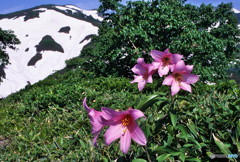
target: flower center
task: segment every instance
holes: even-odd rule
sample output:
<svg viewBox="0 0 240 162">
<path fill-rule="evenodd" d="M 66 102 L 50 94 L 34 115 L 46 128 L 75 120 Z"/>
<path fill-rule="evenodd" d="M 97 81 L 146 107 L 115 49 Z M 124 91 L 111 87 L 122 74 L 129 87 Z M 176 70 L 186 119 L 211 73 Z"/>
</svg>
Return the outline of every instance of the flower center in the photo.
<svg viewBox="0 0 240 162">
<path fill-rule="evenodd" d="M 168 65 L 170 60 L 170 58 L 168 57 L 164 57 L 162 61 L 164 66 Z"/>
<path fill-rule="evenodd" d="M 146 80 L 147 80 L 149 76 L 148 73 L 149 72 L 147 72 L 143 74 L 143 79 Z"/>
<path fill-rule="evenodd" d="M 125 127 L 129 125 L 130 124 L 132 119 L 130 115 L 126 115 L 124 119 L 122 121 L 122 125 Z"/>
<path fill-rule="evenodd" d="M 176 73 L 174 74 L 173 75 L 174 79 L 178 82 L 181 82 L 182 80 L 183 79 L 181 74 L 177 73 Z"/>
</svg>

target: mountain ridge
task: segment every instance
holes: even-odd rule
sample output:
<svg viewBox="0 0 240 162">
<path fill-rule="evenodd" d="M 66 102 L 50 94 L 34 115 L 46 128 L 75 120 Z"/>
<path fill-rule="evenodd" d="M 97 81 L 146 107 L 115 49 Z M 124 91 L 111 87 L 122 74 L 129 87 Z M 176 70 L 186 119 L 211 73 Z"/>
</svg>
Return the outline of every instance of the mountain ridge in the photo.
<svg viewBox="0 0 240 162">
<path fill-rule="evenodd" d="M 99 26 L 101 23 L 101 18 L 100 20 L 95 18 L 91 15 L 88 15 L 84 14 L 84 11 L 88 11 L 86 10 L 84 10 L 77 7 L 73 5 L 67 4 L 69 5 L 59 5 L 50 4 L 46 5 L 41 5 L 27 9 L 22 10 L 6 14 L 0 14 L 0 20 L 6 18 L 10 19 L 13 18 L 17 18 L 22 16 L 26 16 L 25 17 L 32 12 L 32 13 L 43 12 L 38 9 L 44 8 L 50 10 L 54 10 L 62 13 L 68 16 L 79 19 L 79 20 L 83 20 L 91 23 L 95 26 Z M 73 8 L 67 6 L 72 6 L 76 9 L 74 9 L 76 12 L 74 14 L 72 13 Z M 57 7 L 64 7 L 67 9 L 64 11 Z M 101 14 L 98 13 L 98 16 L 101 17 L 102 17 Z M 87 10 L 89 11 L 95 11 L 97 10 Z M 77 8 L 79 9 L 77 11 L 76 7 Z M 38 10 L 40 11 L 35 11 Z M 71 8 L 72 10 L 70 10 Z"/>
<path fill-rule="evenodd" d="M 66 66 L 65 61 L 80 55 L 81 50 L 91 41 L 91 37 L 98 34 L 98 27 L 101 23 L 102 17 L 98 16 L 97 11 L 91 10 L 92 11 L 83 10 L 71 5 L 64 6 L 56 5 L 41 5 L 33 8 L 3 15 L 0 16 L 0 27 L 4 30 L 12 30 L 16 36 L 20 39 L 21 43 L 20 45 L 16 45 L 17 50 L 6 49 L 9 56 L 9 60 L 10 64 L 5 67 L 1 68 L 6 77 L 0 85 L 0 98 L 7 97 L 9 94 L 14 93 L 25 87 L 26 85 L 33 84 L 62 69 Z M 64 33 L 60 29 L 65 30 Z"/>
</svg>

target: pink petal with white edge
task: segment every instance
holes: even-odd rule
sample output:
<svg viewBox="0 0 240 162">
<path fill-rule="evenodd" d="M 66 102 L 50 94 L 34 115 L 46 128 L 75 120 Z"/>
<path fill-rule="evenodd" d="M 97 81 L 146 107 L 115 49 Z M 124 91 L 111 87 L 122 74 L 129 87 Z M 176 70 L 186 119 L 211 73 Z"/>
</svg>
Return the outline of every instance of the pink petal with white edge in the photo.
<svg viewBox="0 0 240 162">
<path fill-rule="evenodd" d="M 174 64 L 175 64 L 180 61 L 183 57 L 183 55 L 177 54 L 173 54 L 171 59 L 171 63 Z"/>
<path fill-rule="evenodd" d="M 172 85 L 173 80 L 174 80 L 172 76 L 173 75 L 170 75 L 166 77 L 163 82 L 162 85 Z"/>
<path fill-rule="evenodd" d="M 128 114 L 129 112 L 133 120 L 135 120 L 141 117 L 145 117 L 143 113 L 141 113 L 143 112 L 137 109 L 129 109 L 131 110 L 127 110 Z"/>
<path fill-rule="evenodd" d="M 183 76 L 184 83 L 185 82 L 188 84 L 192 84 L 196 83 L 199 79 L 200 78 L 196 75 L 192 74 L 185 74 L 181 75 Z"/>
<path fill-rule="evenodd" d="M 165 67 L 161 66 L 159 67 L 158 72 L 160 77 L 161 77 L 168 74 L 169 70 L 169 66 L 167 65 L 168 66 L 163 66 Z"/>
<path fill-rule="evenodd" d="M 180 72 L 186 70 L 185 62 L 181 60 L 176 64 L 176 65 L 174 69 L 174 71 L 179 71 Z"/>
<path fill-rule="evenodd" d="M 142 91 L 146 84 L 146 81 L 144 80 L 139 82 L 138 83 L 138 87 L 139 91 Z"/>
<path fill-rule="evenodd" d="M 146 145 L 147 141 L 143 131 L 141 129 L 136 122 L 133 122 L 133 123 L 130 129 L 131 138 L 137 143 L 141 145 Z"/>
<path fill-rule="evenodd" d="M 87 100 L 86 96 L 83 101 L 83 106 L 88 113 L 90 112 L 91 108 L 88 107 L 86 102 Z"/>
<path fill-rule="evenodd" d="M 184 82 L 181 82 L 180 87 L 182 89 L 191 93 L 191 86 L 188 84 Z"/>
<path fill-rule="evenodd" d="M 169 65 L 170 67 L 170 71 L 173 72 L 175 67 L 175 64 L 171 65 Z"/>
<path fill-rule="evenodd" d="M 130 147 L 131 143 L 131 137 L 130 133 L 128 129 L 126 129 L 126 132 L 121 136 L 120 141 L 120 149 L 124 154 L 128 154 L 127 153 Z"/>
<path fill-rule="evenodd" d="M 150 54 L 154 60 L 158 62 L 162 60 L 161 59 L 164 54 L 165 53 L 157 50 L 152 50 L 150 53 Z"/>
<path fill-rule="evenodd" d="M 180 88 L 179 83 L 177 81 L 173 80 L 171 88 L 171 94 L 172 96 L 179 92 Z"/>
<path fill-rule="evenodd" d="M 129 83 L 134 83 L 143 81 L 143 77 L 141 76 L 135 76 L 134 80 Z"/>
<path fill-rule="evenodd" d="M 193 68 L 193 65 L 186 65 L 186 71 L 189 73 L 191 73 Z"/>
<path fill-rule="evenodd" d="M 152 70 L 155 70 L 159 68 L 160 64 L 159 62 L 152 62 Z"/>
<path fill-rule="evenodd" d="M 122 136 L 124 128 L 123 130 L 123 128 L 121 123 L 120 121 L 117 125 L 111 126 L 108 128 L 104 135 L 105 141 L 106 144 L 109 145 L 114 141 Z"/>
</svg>

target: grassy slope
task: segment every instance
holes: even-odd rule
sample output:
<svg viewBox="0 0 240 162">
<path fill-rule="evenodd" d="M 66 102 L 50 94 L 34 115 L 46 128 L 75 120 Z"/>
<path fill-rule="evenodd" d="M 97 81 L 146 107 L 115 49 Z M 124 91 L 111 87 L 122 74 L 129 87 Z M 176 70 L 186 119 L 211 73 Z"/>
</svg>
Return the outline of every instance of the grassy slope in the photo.
<svg viewBox="0 0 240 162">
<path fill-rule="evenodd" d="M 95 78 L 94 74 L 80 71 L 71 71 L 64 74 L 56 74 L 41 82 L 29 87 L 18 93 L 10 96 L 1 102 L 0 117 L 1 115 L 0 126 L 0 140 L 2 137 L 2 145 L 0 143 L 0 160 L 13 160 L 20 159 L 24 160 L 49 159 L 89 159 L 100 159 L 100 154 L 96 154 L 96 150 L 91 145 L 90 127 L 86 112 L 81 105 L 84 97 L 88 97 L 89 106 L 99 109 L 99 105 L 104 106 L 108 106 L 117 109 L 121 109 L 136 105 L 140 98 L 136 86 L 130 84 L 128 79 L 120 78 Z M 127 104 L 132 103 L 132 105 Z"/>
<path fill-rule="evenodd" d="M 109 77 L 107 78 L 97 77 L 92 73 L 77 69 L 69 70 L 63 74 L 56 74 L 43 81 L 38 83 L 10 96 L 4 100 L 0 101 L 1 106 L 0 111 L 0 161 L 11 160 L 58 160 L 85 160 L 98 161 L 102 159 L 111 159 L 124 158 L 131 159 L 137 157 L 147 159 L 145 149 L 135 144 L 131 146 L 130 154 L 124 156 L 119 150 L 118 141 L 108 147 L 104 145 L 101 134 L 99 141 L 99 149 L 92 147 L 91 141 L 92 137 L 91 133 L 91 128 L 87 114 L 82 105 L 83 98 L 88 96 L 88 105 L 99 110 L 100 107 L 109 107 L 115 109 L 125 109 L 131 106 L 136 106 L 147 95 L 152 93 L 154 89 L 167 92 L 169 87 L 166 86 L 158 88 L 157 83 L 148 85 L 142 93 L 138 92 L 136 84 L 129 84 L 130 79 Z M 221 130 L 237 128 L 234 124 L 227 125 L 228 121 L 232 123 L 229 119 L 233 119 L 240 111 L 239 107 L 230 110 L 229 105 L 239 97 L 239 91 L 232 92 L 231 85 L 227 84 L 220 88 L 204 86 L 205 88 L 197 92 L 194 90 L 192 97 L 187 93 L 183 92 L 180 94 L 188 96 L 187 98 L 192 101 L 183 100 L 176 103 L 180 111 L 191 115 L 178 122 L 196 121 L 195 125 L 202 128 L 194 128 L 207 139 L 209 131 L 209 127 L 221 127 L 222 124 L 227 126 Z M 157 106 L 153 106 L 145 111 L 148 120 L 140 120 L 140 124 L 148 138 L 149 143 L 148 146 L 150 157 L 154 160 L 156 156 L 155 148 L 163 142 L 169 142 L 169 132 L 160 125 L 160 130 L 155 130 L 159 125 L 155 123 L 168 111 L 167 102 L 164 102 Z M 213 116 L 214 120 L 209 125 L 201 120 L 209 120 L 209 116 Z M 204 141 L 212 148 L 214 144 L 213 139 Z M 182 143 L 187 143 L 184 136 Z M 236 151 L 236 147 L 231 147 L 233 151 Z M 187 142 L 196 147 L 195 143 Z M 198 120 L 191 116 L 197 116 Z M 181 136 L 177 139 L 181 142 Z M 190 156 L 202 156 L 195 154 Z M 201 141 L 200 137 L 195 139 Z M 200 88 L 199 84 L 195 89 Z M 224 88 L 229 90 L 220 90 Z M 162 107 L 160 111 L 158 107 Z M 191 150 L 192 148 L 186 148 Z"/>
</svg>

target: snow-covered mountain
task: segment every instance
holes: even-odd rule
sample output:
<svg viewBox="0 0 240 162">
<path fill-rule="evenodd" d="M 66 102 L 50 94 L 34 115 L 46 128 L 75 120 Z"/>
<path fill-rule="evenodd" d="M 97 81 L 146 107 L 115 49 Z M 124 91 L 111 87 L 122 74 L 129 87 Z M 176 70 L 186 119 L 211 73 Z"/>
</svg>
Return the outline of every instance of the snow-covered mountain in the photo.
<svg viewBox="0 0 240 162">
<path fill-rule="evenodd" d="M 86 11 L 72 5 L 59 6 L 55 5 L 45 5 L 5 15 L 0 15 L 0 27 L 4 30 L 12 30 L 21 42 L 21 44 L 17 45 L 17 50 L 6 49 L 9 56 L 10 64 L 5 67 L 0 67 L 0 72 L 5 73 L 6 77 L 0 85 L 0 98 L 4 98 L 10 94 L 18 91 L 29 84 L 33 84 L 45 78 L 56 71 L 65 68 L 65 61 L 73 57 L 77 57 L 84 46 L 90 42 L 89 36 L 98 34 L 98 27 L 101 23 L 102 17 L 98 15 L 97 10 Z"/>
</svg>

